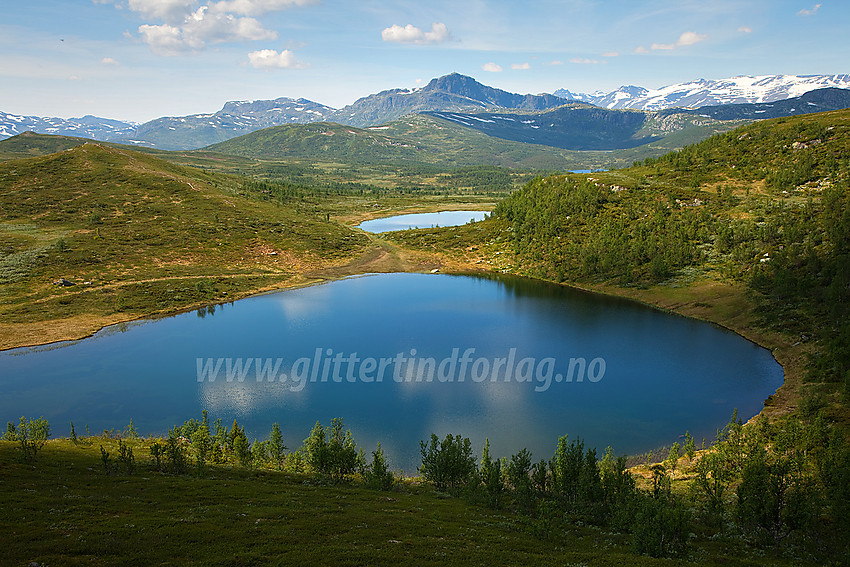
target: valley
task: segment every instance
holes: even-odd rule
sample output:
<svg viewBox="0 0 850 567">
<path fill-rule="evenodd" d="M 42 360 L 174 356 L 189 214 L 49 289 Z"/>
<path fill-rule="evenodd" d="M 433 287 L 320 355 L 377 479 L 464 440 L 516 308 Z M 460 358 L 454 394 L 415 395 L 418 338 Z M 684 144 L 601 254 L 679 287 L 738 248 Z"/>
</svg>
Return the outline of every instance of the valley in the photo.
<svg viewBox="0 0 850 567">
<path fill-rule="evenodd" d="M 186 421 L 185 457 L 229 486 L 213 489 L 200 472 L 164 470 L 146 457 L 164 437 L 141 438 L 110 433 L 47 442 L 43 465 L 16 462 L 12 442 L 0 442 L 0 463 L 17 479 L 37 469 L 32 486 L 51 487 L 54 468 L 67 476 L 82 499 L 92 496 L 80 486 L 94 473 L 108 495 L 96 513 L 128 516 L 107 455 L 101 475 L 94 446 L 103 444 L 114 456 L 126 437 L 137 452 L 153 494 L 167 494 L 173 484 L 216 493 L 225 503 L 196 516 L 236 515 L 240 498 L 257 506 L 253 482 L 275 486 L 288 496 L 321 508 L 328 498 L 358 500 L 371 517 L 385 517 L 386 507 L 406 506 L 404 532 L 409 535 L 425 511 L 477 522 L 485 536 L 535 542 L 530 552 L 517 541 L 509 545 L 519 562 L 536 553 L 559 558 L 570 541 L 573 559 L 599 564 L 610 559 L 655 565 L 656 557 L 694 553 L 694 563 L 782 564 L 813 563 L 847 549 L 844 474 L 850 453 L 842 443 L 848 430 L 847 259 L 850 110 L 796 114 L 797 102 L 723 106 L 700 111 L 619 112 L 572 103 L 551 109 L 527 108 L 549 100 L 521 98 L 515 111 L 434 110 L 363 128 L 320 121 L 262 129 L 202 148 L 171 151 L 27 132 L 0 142 L 0 349 L 86 337 L 106 325 L 191 311 L 202 313 L 261 292 L 310 285 L 364 273 L 437 272 L 521 276 L 625 298 L 722 326 L 770 350 L 784 370 L 784 383 L 748 425 L 731 421 L 705 449 L 685 457 L 674 430 L 666 447 L 614 470 L 610 457 L 600 478 L 637 478 L 632 505 L 617 501 L 596 509 L 598 495 L 572 493 L 558 483 L 557 455 L 542 465 L 544 484 L 524 493 L 519 478 L 532 479 L 531 461 L 520 477 L 469 477 L 469 488 L 444 488 L 469 502 L 430 489 L 431 477 L 404 478 L 386 498 L 357 485 L 341 487 L 309 460 L 309 444 L 285 467 L 266 456 L 246 457 L 222 441 L 220 461 L 207 463 L 195 435 L 214 428 Z M 360 221 L 398 214 L 439 210 L 493 210 L 490 219 L 462 226 L 369 234 L 354 228 Z M 740 508 L 764 452 L 768 478 L 781 480 L 794 513 L 772 524 Z M 672 527 L 677 547 L 656 552 L 642 547 L 640 526 L 656 521 L 670 510 L 689 518 Z M 28 506 L 21 492 L 3 484 L 15 508 L 4 524 L 24 523 L 27 558 L 38 554 L 41 519 L 16 520 Z M 841 107 L 845 92 L 807 94 L 810 110 L 829 101 Z M 347 510 L 339 520 L 350 530 L 369 520 Z M 410 556 L 421 558 L 431 543 L 428 537 L 413 540 Z M 55 506 L 56 488 L 45 488 L 35 507 Z M 468 540 L 466 535 L 443 539 L 448 554 Z M 352 484 L 368 477 L 362 455 L 362 471 L 342 474 Z M 50 552 L 61 558 L 68 550 L 51 535 Z M 82 542 L 81 554 L 103 553 L 96 543 Z M 812 510 L 793 499 L 816 493 Z M 159 522 L 156 510 L 144 509 L 142 522 Z M 715 479 L 727 491 L 718 496 L 705 479 Z M 780 542 L 769 540 L 773 528 L 788 531 Z M 601 557 L 583 538 L 609 548 Z M 555 126 L 547 134 L 539 131 L 544 116 Z M 772 109 L 779 115 L 767 121 L 753 118 Z M 493 470 L 482 454 L 479 476 Z M 102 525 L 121 533 L 123 529 L 107 518 Z M 597 467 L 601 447 L 586 460 Z M 693 537 L 675 531 L 685 524 Z M 256 525 L 272 512 L 263 508 Z M 598 123 L 612 126 L 601 136 Z M 127 472 L 128 483 L 143 482 Z"/>
</svg>

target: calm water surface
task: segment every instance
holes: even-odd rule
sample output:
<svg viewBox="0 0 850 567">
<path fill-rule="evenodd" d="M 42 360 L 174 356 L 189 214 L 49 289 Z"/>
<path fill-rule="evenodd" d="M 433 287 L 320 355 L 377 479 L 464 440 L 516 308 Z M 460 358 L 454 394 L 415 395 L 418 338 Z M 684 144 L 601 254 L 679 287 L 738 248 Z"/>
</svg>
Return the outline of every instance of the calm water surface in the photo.
<svg viewBox="0 0 850 567">
<path fill-rule="evenodd" d="M 445 211 L 441 212 L 408 214 L 381 218 L 363 222 L 358 227 L 368 232 L 377 233 L 415 228 L 445 227 L 462 225 L 470 222 L 483 220 L 490 212 L 484 211 Z"/>
<path fill-rule="evenodd" d="M 367 453 L 380 441 L 395 468 L 413 472 L 419 462 L 418 442 L 431 434 L 457 433 L 470 437 L 477 452 L 487 436 L 496 455 L 509 455 L 526 446 L 537 459 L 551 457 L 558 435 L 581 436 L 589 447 L 612 445 L 617 453 L 638 453 L 675 440 L 686 431 L 710 440 L 736 407 L 745 420 L 759 411 L 765 398 L 782 383 L 782 370 L 768 351 L 718 327 L 653 310 L 630 302 L 525 279 L 417 274 L 385 274 L 350 278 L 326 284 L 249 298 L 229 305 L 154 321 L 111 327 L 84 341 L 0 353 L 0 419 L 15 421 L 22 415 L 48 417 L 54 435 L 67 435 L 72 419 L 77 431 L 124 427 L 132 417 L 141 434 L 161 433 L 206 409 L 229 425 L 235 417 L 246 426 L 250 437 L 265 438 L 273 422 L 280 422 L 288 447 L 298 447 L 314 423 L 341 416 Z M 268 372 L 280 357 L 274 382 L 257 380 L 256 358 Z M 365 359 L 386 360 L 382 381 Z M 504 380 L 512 357 L 512 375 Z M 469 359 L 461 372 L 463 354 Z M 580 358 L 587 364 L 579 373 Z"/>
</svg>

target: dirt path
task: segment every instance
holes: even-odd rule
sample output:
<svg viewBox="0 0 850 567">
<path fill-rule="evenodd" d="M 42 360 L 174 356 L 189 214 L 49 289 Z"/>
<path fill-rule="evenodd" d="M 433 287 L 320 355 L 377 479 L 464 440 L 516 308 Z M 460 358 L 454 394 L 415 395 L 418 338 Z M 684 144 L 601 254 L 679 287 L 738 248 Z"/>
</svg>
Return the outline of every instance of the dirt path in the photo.
<svg viewBox="0 0 850 567">
<path fill-rule="evenodd" d="M 405 250 L 374 235 L 368 235 L 375 246 L 364 254 L 343 265 L 320 269 L 312 272 L 308 272 L 307 276 L 325 279 L 336 279 L 347 276 L 368 273 L 423 272 L 441 268 L 441 262 L 436 256 L 424 254 L 415 254 L 409 251 Z"/>
<path fill-rule="evenodd" d="M 426 272 L 442 267 L 440 258 L 434 255 L 409 252 L 381 239 L 375 235 L 369 235 L 374 245 L 363 254 L 341 265 L 326 267 L 295 274 L 289 271 L 277 273 L 273 272 L 246 272 L 242 273 L 171 276 L 133 280 L 129 279 L 96 286 L 81 286 L 68 294 L 76 294 L 94 291 L 117 289 L 137 284 L 167 281 L 194 280 L 212 278 L 230 278 L 287 276 L 287 281 L 273 282 L 269 285 L 247 290 L 229 297 L 227 301 L 234 301 L 254 294 L 281 289 L 298 287 L 365 273 Z M 195 309 L 202 306 L 193 304 L 169 311 L 141 314 L 112 313 L 108 315 L 82 314 L 62 319 L 10 324 L 0 322 L 0 350 L 40 345 L 54 342 L 86 338 L 106 326 L 138 319 L 171 315 Z M 53 299 L 48 297 L 31 301 L 36 304 Z"/>
</svg>

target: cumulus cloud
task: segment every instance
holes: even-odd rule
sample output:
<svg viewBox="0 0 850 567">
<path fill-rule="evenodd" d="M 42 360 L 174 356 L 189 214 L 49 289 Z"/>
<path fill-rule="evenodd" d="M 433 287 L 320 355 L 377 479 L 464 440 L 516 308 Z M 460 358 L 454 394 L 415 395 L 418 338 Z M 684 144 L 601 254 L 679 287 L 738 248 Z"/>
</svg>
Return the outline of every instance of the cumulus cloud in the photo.
<svg viewBox="0 0 850 567">
<path fill-rule="evenodd" d="M 610 51 L 608 52 L 602 53 L 602 57 L 618 57 L 619 55 L 619 53 L 615 51 Z"/>
<path fill-rule="evenodd" d="M 653 43 L 650 47 L 651 50 L 673 50 L 679 47 L 690 46 L 706 39 L 707 35 L 689 31 L 683 32 L 675 43 L 661 44 L 663 43 Z M 644 53 L 647 51 L 637 51 L 636 52 Z M 646 48 L 640 47 L 637 49 L 644 49 Z"/>
<path fill-rule="evenodd" d="M 159 19 L 169 23 L 180 23 L 185 17 L 193 12 L 197 3 L 196 0 L 128 0 L 128 7 L 132 10 L 154 19 Z"/>
<path fill-rule="evenodd" d="M 493 62 L 488 62 L 482 66 L 482 70 L 489 72 L 500 72 L 503 70 L 501 66 Z"/>
<path fill-rule="evenodd" d="M 109 57 L 103 57 L 101 61 L 102 64 L 109 65 L 118 66 L 119 62 L 113 58 Z"/>
<path fill-rule="evenodd" d="M 816 14 L 819 10 L 821 8 L 822 4 L 819 3 L 814 5 L 811 9 L 802 9 L 796 14 L 800 15 L 805 16 L 810 16 Z"/>
<path fill-rule="evenodd" d="M 642 46 L 639 46 L 634 49 L 635 54 L 636 53 L 641 54 L 649 53 L 649 50 L 646 48 Z"/>
<path fill-rule="evenodd" d="M 577 57 L 575 58 L 569 59 L 570 63 L 579 64 L 598 64 L 599 62 L 598 60 L 594 60 L 587 58 L 582 58 Z"/>
<path fill-rule="evenodd" d="M 744 26 L 742 26 L 738 28 L 737 31 L 741 33 L 752 33 L 752 29 L 750 27 Z"/>
<path fill-rule="evenodd" d="M 511 68 L 515 70 L 527 70 L 531 69 L 531 65 L 527 62 L 523 62 L 525 63 L 516 63 L 511 65 Z"/>
<path fill-rule="evenodd" d="M 306 67 L 306 64 L 296 59 L 295 55 L 292 51 L 288 50 L 277 51 L 269 49 L 265 49 L 252 52 L 248 54 L 249 64 L 255 68 L 266 69 L 301 69 Z"/>
<path fill-rule="evenodd" d="M 403 27 L 398 25 L 393 25 L 383 30 L 381 34 L 383 41 L 400 43 L 424 45 L 442 43 L 451 39 L 451 34 L 447 27 L 444 23 L 433 23 L 430 32 L 426 32 L 419 28 L 410 24 Z"/>
<path fill-rule="evenodd" d="M 704 40 L 708 37 L 704 34 L 699 34 L 691 31 L 687 31 L 682 34 L 676 44 L 678 46 L 686 46 L 695 44 Z"/>
<path fill-rule="evenodd" d="M 99 4 L 113 3 L 118 8 L 125 7 L 143 17 L 147 21 L 138 27 L 139 36 L 156 53 L 162 55 L 172 55 L 199 50 L 210 44 L 277 39 L 278 35 L 275 31 L 267 29 L 254 16 L 315 3 L 319 0 L 91 0 Z"/>
<path fill-rule="evenodd" d="M 563 61 L 559 60 L 553 60 L 548 63 L 548 65 L 553 66 L 559 66 L 564 64 Z"/>
<path fill-rule="evenodd" d="M 143 39 L 155 53 L 162 55 L 174 55 L 188 51 L 201 49 L 208 44 L 236 41 L 251 41 L 277 39 L 277 33 L 264 28 L 257 19 L 246 17 L 237 17 L 231 14 L 210 13 L 207 6 L 203 6 L 187 17 L 180 27 L 168 24 L 154 25 L 145 24 L 137 28 Z"/>
<path fill-rule="evenodd" d="M 221 1 L 210 4 L 211 10 L 221 13 L 231 13 L 249 16 L 258 16 L 269 12 L 280 11 L 296 6 L 303 6 L 318 3 L 318 0 L 221 0 Z"/>
</svg>

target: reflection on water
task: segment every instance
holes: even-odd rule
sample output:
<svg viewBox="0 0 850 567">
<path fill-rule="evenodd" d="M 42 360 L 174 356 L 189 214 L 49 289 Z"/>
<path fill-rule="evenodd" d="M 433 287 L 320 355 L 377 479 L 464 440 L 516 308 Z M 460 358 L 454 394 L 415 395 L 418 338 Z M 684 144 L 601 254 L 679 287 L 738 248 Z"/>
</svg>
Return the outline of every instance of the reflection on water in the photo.
<svg viewBox="0 0 850 567">
<path fill-rule="evenodd" d="M 288 447 L 297 448 L 315 422 L 341 417 L 367 452 L 380 440 L 394 467 L 413 472 L 419 461 L 418 442 L 433 433 L 469 436 L 477 451 L 488 436 L 495 454 L 509 455 L 526 446 L 538 458 L 549 458 L 559 435 L 581 436 L 590 447 L 611 444 L 618 453 L 637 453 L 674 440 L 686 431 L 709 440 L 736 407 L 745 419 L 758 412 L 765 397 L 781 385 L 782 371 L 768 351 L 715 326 L 659 312 L 631 302 L 520 278 L 413 274 L 386 274 L 351 278 L 327 284 L 249 298 L 230 305 L 127 327 L 124 332 L 106 331 L 57 349 L 21 349 L 0 354 L 0 374 L 5 394 L 0 401 L 0 419 L 14 420 L 21 415 L 48 417 L 55 435 L 65 435 L 72 419 L 79 430 L 87 423 L 92 431 L 125 426 L 131 417 L 141 433 L 160 433 L 206 409 L 226 423 L 238 418 L 253 438 L 265 438 L 273 422 L 280 422 Z M 591 361 L 604 360 L 604 373 L 591 375 Z"/>
<path fill-rule="evenodd" d="M 484 220 L 489 213 L 485 211 L 443 211 L 432 213 L 419 213 L 391 216 L 363 222 L 357 227 L 368 232 L 378 233 L 415 228 L 447 227 L 461 225 Z"/>
</svg>

